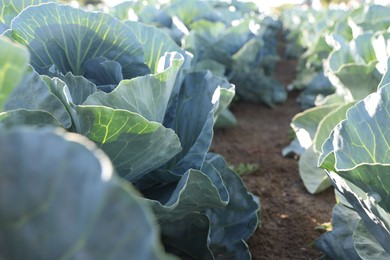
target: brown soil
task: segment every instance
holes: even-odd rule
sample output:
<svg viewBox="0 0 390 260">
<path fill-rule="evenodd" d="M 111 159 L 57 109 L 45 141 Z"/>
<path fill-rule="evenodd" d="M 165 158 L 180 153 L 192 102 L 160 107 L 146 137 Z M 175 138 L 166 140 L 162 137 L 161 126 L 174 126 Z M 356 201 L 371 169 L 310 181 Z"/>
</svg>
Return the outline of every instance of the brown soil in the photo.
<svg viewBox="0 0 390 260">
<path fill-rule="evenodd" d="M 237 126 L 225 129 L 217 129 L 215 133 L 212 150 L 223 155 L 229 164 L 236 165 L 240 163 L 256 163 L 260 168 L 254 172 L 243 176 L 244 181 L 250 191 L 259 197 L 261 202 L 261 225 L 248 242 L 253 259 L 315 259 L 323 254 L 313 247 L 313 241 L 322 234 L 315 228 L 320 224 L 330 221 L 332 208 L 335 202 L 333 190 L 329 189 L 318 195 L 311 195 L 305 189 L 298 172 L 298 161 L 282 157 L 281 150 L 291 142 L 288 136 L 291 118 L 300 111 L 296 101 L 297 93 L 290 93 L 287 102 L 272 109 L 259 104 L 255 104 L 240 102 L 235 103 L 231 108 L 238 121 Z M 275 77 L 286 86 L 294 80 L 296 61 L 291 60 L 281 60 L 278 65 Z"/>
</svg>

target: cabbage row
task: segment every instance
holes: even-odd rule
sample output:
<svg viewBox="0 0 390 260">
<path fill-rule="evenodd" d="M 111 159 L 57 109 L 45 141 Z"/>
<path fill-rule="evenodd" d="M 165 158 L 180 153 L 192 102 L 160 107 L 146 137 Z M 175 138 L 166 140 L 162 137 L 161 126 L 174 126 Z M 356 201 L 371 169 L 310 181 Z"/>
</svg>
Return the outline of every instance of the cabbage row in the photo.
<svg viewBox="0 0 390 260">
<path fill-rule="evenodd" d="M 211 259 L 218 258 L 247 259 L 251 257 L 245 242 L 258 226 L 259 199 L 247 191 L 239 177 L 227 165 L 221 156 L 209 152 L 213 134 L 213 126 L 219 115 L 230 103 L 234 95 L 234 86 L 228 82 L 224 75 L 200 69 L 203 65 L 176 44 L 169 35 L 154 26 L 135 21 L 122 21 L 105 12 L 85 10 L 47 1 L 20 1 L 0 1 L 0 20 L 3 33 L 0 39 L 0 180 L 0 259 L 75 259 L 171 259 L 182 258 Z"/>
<path fill-rule="evenodd" d="M 271 107 L 278 103 L 284 102 L 287 96 L 284 87 L 277 81 L 273 77 L 276 64 L 279 59 L 277 52 L 277 35 L 281 28 L 280 21 L 260 13 L 256 4 L 249 2 L 242 2 L 235 0 L 224 1 L 178 0 L 170 1 L 164 4 L 157 0 L 150 0 L 146 1 L 137 1 L 125 2 L 113 8 L 110 12 L 122 21 L 135 20 L 154 25 L 165 31 L 182 47 L 193 54 L 191 71 L 208 69 L 215 75 L 225 78 L 235 85 L 237 94 L 243 100 L 263 103 Z"/>
<path fill-rule="evenodd" d="M 333 184 L 338 202 L 334 208 L 332 220 L 333 230 L 325 234 L 315 242 L 317 247 L 334 259 L 388 259 L 390 255 L 390 176 L 389 172 L 390 158 L 390 133 L 388 125 L 390 124 L 389 102 L 390 94 L 389 49 L 390 7 L 370 4 L 351 10 L 308 11 L 310 19 L 306 20 L 302 12 L 290 9 L 284 18 L 300 24 L 301 33 L 292 29 L 287 36 L 296 42 L 290 48 L 302 50 L 303 54 L 298 70 L 299 76 L 295 84 L 301 83 L 304 89 L 301 95 L 301 102 L 305 98 L 305 105 L 310 108 L 296 115 L 292 120 L 291 124 L 298 138 L 283 152 L 287 154 L 294 151 L 300 154 L 299 164 L 301 177 L 309 193 L 319 193 Z M 320 76 L 324 86 L 332 86 L 325 93 L 318 82 Z"/>
</svg>

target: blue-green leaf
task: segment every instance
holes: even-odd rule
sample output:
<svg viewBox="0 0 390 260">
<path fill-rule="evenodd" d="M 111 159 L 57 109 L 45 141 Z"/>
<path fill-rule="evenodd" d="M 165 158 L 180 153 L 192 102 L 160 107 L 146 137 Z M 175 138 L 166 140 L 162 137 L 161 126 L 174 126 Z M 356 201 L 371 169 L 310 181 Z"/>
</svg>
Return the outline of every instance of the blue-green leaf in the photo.
<svg viewBox="0 0 390 260">
<path fill-rule="evenodd" d="M 390 70 L 386 70 L 385 74 L 383 76 L 379 85 L 378 86 L 378 90 L 385 85 L 389 83 L 390 83 Z M 390 56 L 387 60 L 387 68 L 390 68 Z"/>
<path fill-rule="evenodd" d="M 52 93 L 49 87 L 41 77 L 34 71 L 29 71 L 29 73 L 25 75 L 23 79 L 20 83 L 14 90 L 9 97 L 4 107 L 6 111 L 19 109 L 34 110 L 40 110 L 49 113 L 61 123 L 64 128 L 70 128 L 72 123 L 71 118 L 66 108 L 59 98 Z"/>
<path fill-rule="evenodd" d="M 354 246 L 353 235 L 355 229 L 360 218 L 358 214 L 354 211 L 339 203 L 334 206 L 332 214 L 332 230 L 324 234 L 319 238 L 315 242 L 316 247 L 321 250 L 325 252 L 327 256 L 331 257 L 333 259 L 347 260 L 348 259 L 359 259 L 359 257 Z"/>
<path fill-rule="evenodd" d="M 160 222 L 168 221 L 174 219 L 179 219 L 189 213 L 194 212 L 199 212 L 203 211 L 207 208 L 226 206 L 227 201 L 223 200 L 221 196 L 226 196 L 226 190 L 225 195 L 220 193 L 218 189 L 210 178 L 203 172 L 196 170 L 188 170 L 181 178 L 177 185 L 171 190 L 167 190 L 170 195 L 168 196 L 166 201 L 160 201 L 162 202 L 151 200 L 147 202 L 151 204 L 153 209 L 156 214 L 156 218 Z M 160 196 L 156 192 L 155 195 Z"/>
<path fill-rule="evenodd" d="M 325 171 L 317 166 L 316 162 L 318 161 L 318 154 L 313 150 L 313 146 L 308 147 L 301 155 L 299 159 L 299 173 L 304 185 L 308 192 L 312 194 L 320 193 L 331 186 L 331 182 L 328 178 Z"/>
<path fill-rule="evenodd" d="M 211 168 L 217 171 L 223 181 L 223 187 L 227 189 L 229 196 L 228 204 L 222 208 L 216 208 L 214 207 L 207 209 L 206 213 L 210 220 L 211 225 L 210 238 L 211 247 L 215 255 L 227 258 L 229 256 L 235 255 L 237 259 L 244 259 L 239 257 L 241 255 L 250 255 L 244 240 L 246 240 L 252 235 L 259 225 L 259 220 L 258 215 L 260 207 L 260 203 L 257 197 L 248 192 L 240 177 L 228 167 L 225 161 L 221 156 L 213 154 L 208 154 L 207 159 L 202 169 L 206 172 L 212 172 Z M 226 249 L 226 251 L 216 253 L 221 247 Z"/>
<path fill-rule="evenodd" d="M 210 224 L 204 213 L 207 208 L 213 208 L 226 206 L 227 202 L 220 197 L 225 195 L 220 193 L 219 189 L 215 186 L 213 182 L 205 173 L 195 170 L 188 170 L 181 178 L 177 185 L 167 185 L 164 187 L 157 187 L 153 189 L 149 189 L 145 195 L 150 199 L 145 202 L 151 205 L 156 216 L 157 221 L 163 226 L 162 231 L 163 239 L 166 232 L 168 239 L 166 242 L 169 246 L 174 248 L 178 251 L 178 255 L 185 255 L 200 259 L 210 259 L 212 255 L 209 246 L 208 240 Z M 196 232 L 192 238 L 191 232 Z"/>
<path fill-rule="evenodd" d="M 180 142 L 173 130 L 165 128 L 160 124 L 155 122 L 151 122 L 139 115 L 122 109 L 114 109 L 102 106 L 83 106 L 76 106 L 75 108 L 80 127 L 79 133 L 83 134 L 96 143 L 111 159 L 118 173 L 123 177 L 131 181 L 135 181 L 147 173 L 161 166 L 178 153 L 181 149 Z"/>
<path fill-rule="evenodd" d="M 64 75 L 70 71 L 75 75 L 87 75 L 93 77 L 92 72 L 91 62 L 101 59 L 120 64 L 124 80 L 138 76 L 148 74 L 150 71 L 144 63 L 143 49 L 128 26 L 111 16 L 102 12 L 89 12 L 66 5 L 61 5 L 53 3 L 49 3 L 30 7 L 21 12 L 13 21 L 11 25 L 11 31 L 7 34 L 15 40 L 27 46 L 31 53 L 31 64 L 39 74 L 53 75 L 53 68 Z M 96 78 L 89 78 L 100 85 L 107 84 Z M 113 79 L 118 80 L 115 75 L 111 75 Z"/>
<path fill-rule="evenodd" d="M 0 162 L 2 166 L 0 177 L 0 259 L 71 259 L 84 258 L 95 259 L 99 258 L 110 259 L 163 259 L 167 257 L 158 240 L 158 233 L 150 210 L 140 203 L 137 192 L 130 185 L 116 176 L 108 158 L 89 141 L 81 136 L 49 128 L 43 129 L 22 128 L 0 134 Z"/>
<path fill-rule="evenodd" d="M 364 225 L 363 221 L 359 221 L 353 235 L 354 243 L 356 250 L 360 257 L 364 260 L 369 260 L 374 259 L 381 260 L 385 260 L 390 258 L 390 254 L 386 252 L 371 233 L 367 229 Z"/>
<path fill-rule="evenodd" d="M 49 125 L 61 127 L 62 126 L 53 116 L 53 115 L 45 111 L 35 110 L 17 109 L 0 113 L 0 128 L 10 128 L 19 125 L 44 126 Z"/>
<path fill-rule="evenodd" d="M 355 209 L 359 214 L 368 230 L 378 241 L 387 252 L 390 252 L 390 175 L 388 169 L 390 162 L 390 147 L 389 143 L 390 137 L 390 132 L 386 122 L 390 122 L 390 115 L 388 111 L 390 96 L 390 85 L 388 84 L 358 103 L 349 109 L 347 113 L 347 119 L 339 123 L 335 128 L 330 136 L 325 142 L 323 148 L 323 153 L 319 160 L 320 167 L 327 169 L 330 177 L 335 186 Z"/>
<path fill-rule="evenodd" d="M 329 136 L 334 127 L 341 121 L 345 119 L 347 110 L 357 102 L 351 102 L 344 104 L 333 108 L 335 109 L 323 117 L 321 121 L 319 123 L 313 141 L 313 148 L 315 152 L 320 153 L 321 153 L 322 149 L 322 146 L 325 141 Z"/>
<path fill-rule="evenodd" d="M 127 21 L 123 23 L 125 23 L 132 31 L 137 39 L 144 48 L 145 63 L 148 65 L 154 75 L 155 74 L 161 72 L 164 68 L 160 63 L 160 58 L 164 56 L 166 52 L 177 52 L 182 54 L 185 59 L 189 59 L 188 55 L 173 41 L 171 37 L 161 30 L 153 26 L 147 25 L 139 22 Z"/>
<path fill-rule="evenodd" d="M 390 161 L 390 154 L 388 151 L 389 147 L 390 133 L 389 129 L 384 122 L 390 121 L 390 116 L 388 112 L 390 93 L 390 85 L 386 85 L 377 92 L 370 95 L 362 101 L 359 102 L 354 106 L 348 110 L 347 116 L 347 120 L 339 124 L 334 130 L 332 138 L 335 140 L 328 139 L 327 142 L 332 142 L 335 155 L 336 162 L 335 166 L 337 170 L 351 170 L 362 164 L 388 164 Z M 331 151 L 324 151 L 325 156 Z"/>
<path fill-rule="evenodd" d="M 135 78 L 130 80 L 122 80 L 115 90 L 110 93 L 97 92 L 89 97 L 84 103 L 86 105 L 101 105 L 117 109 L 127 110 L 141 115 L 148 120 L 162 123 L 165 115 L 177 75 L 183 62 L 183 57 L 178 52 L 176 58 L 173 52 L 172 60 L 166 62 L 165 59 L 171 57 L 171 55 L 164 55 L 159 61 L 163 63 L 167 62 L 171 65 L 167 69 L 156 74 L 152 74 Z"/>
<path fill-rule="evenodd" d="M 212 136 L 213 132 L 214 114 L 217 104 L 219 96 L 215 94 L 219 83 L 219 79 L 215 77 L 209 72 L 195 72 L 187 75 L 180 91 L 177 104 L 175 109 L 176 113 L 172 124 L 166 126 L 173 129 L 180 139 L 183 148 L 181 152 L 170 161 L 166 168 L 175 173 L 181 175 L 189 169 L 200 169 L 211 144 Z"/>
<path fill-rule="evenodd" d="M 12 43 L 11 41 L 1 36 L 0 39 L 0 111 L 2 111 L 4 105 L 8 97 L 13 90 L 19 83 L 22 80 L 23 76 L 27 69 L 30 56 L 27 49 L 21 45 Z"/>
<path fill-rule="evenodd" d="M 72 103 L 76 105 L 80 105 L 83 104 L 86 99 L 91 95 L 97 91 L 96 85 L 89 81 L 85 78 L 82 76 L 75 76 L 70 72 L 69 71 L 62 79 L 66 85 L 69 91 L 69 93 L 72 99 Z"/>
<path fill-rule="evenodd" d="M 8 26 L 11 24 L 12 19 L 13 19 L 23 10 L 29 6 L 33 5 L 37 5 L 42 3 L 53 2 L 57 2 L 54 0 L 12 0 L 4 1 L 6 0 L 1 0 L 0 3 L 0 22 Z M 2 33 L 1 30 L 0 33 Z"/>
<path fill-rule="evenodd" d="M 337 105 L 323 105 L 325 106 L 320 106 L 308 109 L 302 112 L 295 115 L 292 120 L 291 125 L 295 132 L 299 142 L 302 147 L 307 148 L 311 146 L 319 125 L 322 119 L 331 112 L 339 106 Z"/>
<path fill-rule="evenodd" d="M 162 241 L 167 251 L 174 254 L 182 259 L 190 258 L 210 260 L 214 258 L 211 251 L 208 246 L 209 240 L 209 234 L 210 222 L 207 216 L 198 212 L 193 212 L 183 216 L 182 215 L 180 220 L 175 218 L 171 220 L 164 221 L 161 226 Z"/>
<path fill-rule="evenodd" d="M 324 63 L 327 74 L 332 83 L 336 88 L 336 92 L 346 96 L 351 100 L 349 101 L 362 99 L 369 94 L 375 91 L 380 81 L 381 76 L 376 67 L 378 61 L 371 41 L 373 37 L 373 33 L 366 33 L 361 35 L 360 35 L 350 42 L 350 46 L 343 44 L 337 49 L 330 53 L 325 63 Z"/>
</svg>

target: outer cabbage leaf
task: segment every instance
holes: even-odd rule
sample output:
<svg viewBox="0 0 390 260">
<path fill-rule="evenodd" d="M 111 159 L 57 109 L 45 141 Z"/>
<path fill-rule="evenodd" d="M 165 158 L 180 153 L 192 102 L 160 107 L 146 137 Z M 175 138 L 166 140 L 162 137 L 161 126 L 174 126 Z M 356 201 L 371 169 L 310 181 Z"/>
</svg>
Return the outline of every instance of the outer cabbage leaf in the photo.
<svg viewBox="0 0 390 260">
<path fill-rule="evenodd" d="M 193 212 L 179 218 L 180 220 L 175 219 L 172 221 L 168 220 L 162 223 L 161 227 L 162 239 L 164 246 L 168 252 L 175 254 L 177 256 L 181 257 L 181 259 L 190 257 L 197 259 L 214 259 L 211 251 L 208 246 L 209 240 L 208 236 L 210 227 L 210 222 L 207 216 L 198 212 Z"/>
<path fill-rule="evenodd" d="M 378 86 L 378 90 L 390 82 L 390 70 L 386 70 L 386 71 L 383 76 L 379 85 Z M 388 58 L 387 61 L 387 67 L 390 68 L 390 58 Z"/>
<path fill-rule="evenodd" d="M 0 133 L 0 160 L 2 167 L 0 175 L 0 257 L 6 259 L 48 258 L 52 259 L 65 258 L 113 258 L 160 259 L 168 258 L 158 241 L 158 231 L 153 222 L 151 211 L 140 203 L 137 192 L 128 184 L 118 178 L 108 158 L 89 141 L 79 135 L 44 129 L 19 128 L 19 129 Z"/>
<path fill-rule="evenodd" d="M 220 175 L 229 194 L 229 202 L 224 208 L 211 208 L 207 209 L 206 213 L 210 220 L 211 225 L 210 238 L 211 248 L 215 256 L 219 256 L 225 258 L 231 257 L 237 259 L 246 259 L 250 254 L 248 248 L 245 242 L 253 233 L 259 225 L 259 221 L 258 216 L 260 205 L 259 199 L 252 194 L 248 192 L 240 177 L 228 167 L 225 161 L 221 156 L 213 154 L 208 154 L 207 159 L 202 169 L 205 172 L 212 172 L 213 170 Z"/>
<path fill-rule="evenodd" d="M 340 121 L 346 117 L 346 110 L 354 104 L 354 102 L 344 105 L 331 104 L 329 105 L 324 105 L 308 109 L 303 112 L 296 115 L 293 119 L 291 124 L 295 132 L 300 145 L 306 149 L 301 155 L 299 162 L 299 174 L 307 190 L 313 194 L 321 192 L 332 185 L 324 170 L 317 167 L 317 164 L 322 144 L 329 135 L 333 128 Z"/>
<path fill-rule="evenodd" d="M 162 123 L 164 119 L 170 97 L 179 71 L 184 60 L 182 56 L 177 53 L 173 53 L 172 56 L 169 54 L 165 55 L 160 59 L 160 63 L 165 64 L 165 58 L 171 58 L 170 62 L 166 61 L 171 65 L 167 69 L 158 73 L 121 81 L 115 90 L 110 93 L 97 92 L 89 96 L 87 100 L 83 103 L 86 105 L 100 105 L 118 109 L 124 109 L 141 115 L 150 121 L 154 121 Z"/>
<path fill-rule="evenodd" d="M 123 22 L 131 29 L 137 39 L 144 48 L 145 63 L 147 64 L 150 69 L 152 74 L 162 72 L 166 67 L 162 65 L 166 63 L 160 61 L 161 57 L 165 56 L 165 52 L 177 52 L 182 54 L 185 59 L 189 59 L 188 55 L 163 31 L 153 26 L 151 26 L 138 22 L 128 21 Z M 165 61 L 168 63 L 168 60 Z"/>
<path fill-rule="evenodd" d="M 82 76 L 75 76 L 70 72 L 68 72 L 62 79 L 66 85 L 68 89 L 70 97 L 71 97 L 71 102 L 76 105 L 80 105 L 83 104 L 88 97 L 97 91 L 97 89 L 96 85 L 89 81 L 85 78 Z"/>
<path fill-rule="evenodd" d="M 4 24 L 0 21 L 0 34 L 4 33 L 8 28 L 9 30 L 9 27 L 8 26 Z"/>
<path fill-rule="evenodd" d="M 28 50 L 24 47 L 18 44 L 13 43 L 4 37 L 0 37 L 0 111 L 2 111 L 4 105 L 6 100 L 10 94 L 22 79 L 24 74 L 28 68 L 28 64 L 30 57 Z"/>
<path fill-rule="evenodd" d="M 373 184 L 374 188 L 370 189 L 370 188 L 363 190 L 356 185 L 349 181 L 340 177 L 337 172 L 329 171 L 328 175 L 336 188 L 359 215 L 366 228 L 370 235 L 363 239 L 361 236 L 365 236 L 364 233 L 359 234 L 361 240 L 371 240 L 371 237 L 374 237 L 382 248 L 380 251 L 384 251 L 388 252 L 387 248 L 388 246 L 389 232 L 387 226 L 390 215 L 387 209 L 380 205 L 380 196 L 374 191 L 370 191 L 366 192 L 366 190 L 373 190 L 377 184 Z M 373 169 L 360 169 L 359 175 L 367 177 L 374 170 Z M 371 177 L 376 180 L 377 172 Z"/>
<path fill-rule="evenodd" d="M 137 182 L 137 186 L 142 190 L 160 183 L 168 183 L 177 182 L 188 169 L 195 169 L 200 170 L 202 166 L 212 141 L 214 118 L 220 96 L 220 90 L 219 86 L 221 82 L 220 78 L 215 77 L 209 72 L 196 72 L 187 74 L 177 98 L 167 112 L 169 116 L 165 118 L 163 125 L 168 128 L 173 129 L 178 136 L 183 149 L 173 158 L 167 163 L 156 171 L 149 174 L 144 178 Z"/>
<path fill-rule="evenodd" d="M 162 229 L 163 242 L 170 248 L 174 248 L 181 257 L 188 256 L 200 259 L 212 259 L 212 255 L 209 246 L 208 240 L 210 225 L 206 215 L 200 216 L 199 212 L 203 212 L 208 208 L 222 207 L 227 204 L 229 198 L 226 191 L 222 191 L 222 195 L 213 182 L 206 174 L 196 170 L 188 170 L 181 178 L 177 185 L 168 185 L 158 188 L 148 190 L 145 194 L 148 198 L 153 199 L 145 202 L 151 205 L 155 213 L 157 221 L 161 223 Z M 193 238 L 191 231 L 196 231 Z M 163 238 L 167 232 L 166 239 Z"/>
<path fill-rule="evenodd" d="M 6 103 L 4 107 L 5 111 L 15 110 L 20 109 L 33 110 L 37 110 L 44 111 L 51 114 L 65 128 L 70 128 L 72 123 L 71 118 L 66 108 L 57 96 L 52 93 L 49 87 L 43 79 L 33 70 L 28 72 L 18 86 L 14 90 L 8 98 Z"/>
<path fill-rule="evenodd" d="M 43 0 L 12 0 L 4 1 L 6 0 L 1 0 L 0 5 L 0 24 L 1 22 L 4 26 L 4 30 L 0 30 L 0 34 L 1 33 L 7 29 L 8 29 L 11 23 L 12 19 L 14 19 L 21 11 L 29 6 L 33 5 L 37 5 L 43 3 L 51 2 L 55 2 L 57 1 Z"/>
<path fill-rule="evenodd" d="M 324 234 L 318 239 L 315 242 L 316 247 L 324 252 L 333 259 L 347 260 L 350 259 L 359 259 L 359 255 L 357 253 L 354 245 L 353 234 L 360 219 L 359 215 L 354 211 L 348 208 L 342 204 L 339 203 L 334 206 L 332 214 L 332 230 Z"/>
<path fill-rule="evenodd" d="M 31 64 L 39 74 L 51 75 L 55 73 L 65 74 L 71 72 L 75 75 L 84 75 L 90 80 L 98 85 L 114 85 L 119 83 L 120 78 L 128 79 L 138 76 L 148 74 L 150 71 L 144 63 L 143 49 L 129 27 L 110 15 L 100 12 L 89 12 L 73 8 L 71 6 L 49 3 L 36 6 L 31 6 L 20 13 L 13 21 L 11 25 L 11 31 L 7 34 L 14 40 L 27 46 L 31 53 Z M 122 75 L 116 75 L 120 66 Z M 103 78 L 99 77 L 105 73 L 109 75 Z"/>
<path fill-rule="evenodd" d="M 363 98 L 374 91 L 375 91 L 376 87 L 379 83 L 380 79 L 380 75 L 376 71 L 375 67 L 378 62 L 374 61 L 366 65 L 355 64 L 345 65 L 338 71 L 337 70 L 336 74 L 342 84 L 350 90 L 354 100 L 359 100 Z M 359 88 L 359 86 L 364 86 L 363 88 Z"/>
<path fill-rule="evenodd" d="M 336 93 L 329 95 L 325 97 L 322 99 L 318 99 L 315 104 L 316 106 L 327 105 L 341 105 L 345 103 L 346 102 L 345 97 L 341 96 Z"/>
<path fill-rule="evenodd" d="M 298 156 L 302 155 L 305 150 L 300 144 L 297 138 L 296 138 L 292 140 L 289 145 L 284 148 L 283 147 L 282 154 L 285 158 L 286 157 L 296 158 L 297 154 Z"/>
<path fill-rule="evenodd" d="M 110 157 L 120 175 L 134 181 L 146 173 L 159 167 L 168 161 L 181 150 L 180 141 L 173 131 L 164 127 L 158 123 L 149 121 L 140 115 L 126 110 L 100 106 L 75 105 L 67 85 L 59 79 L 42 76 L 43 82 L 37 74 L 31 74 L 34 88 L 31 88 L 31 95 L 21 101 L 23 106 L 31 111 L 31 116 L 26 109 L 18 116 L 18 106 L 12 108 L 16 110 L 9 111 L 10 115 L 2 115 L 8 120 L 3 124 L 21 124 L 23 119 L 40 124 L 47 123 L 59 124 L 52 117 L 48 117 L 47 113 L 57 115 L 51 111 L 56 109 L 62 113 L 71 117 L 71 124 L 69 130 L 85 135 L 98 144 Z M 78 103 L 91 91 L 95 90 L 94 85 L 83 78 L 67 74 L 65 79 L 72 84 L 72 93 L 77 93 Z M 33 100 L 44 100 L 35 104 Z M 38 121 L 41 115 L 43 122 Z M 45 94 L 37 97 L 37 93 Z M 78 83 L 85 85 L 74 86 Z M 47 106 L 53 102 L 54 106 Z M 48 99 L 54 101 L 48 103 Z M 57 98 L 61 99 L 60 103 Z M 43 111 L 36 111 L 38 109 Z"/>
<path fill-rule="evenodd" d="M 324 170 L 317 167 L 316 163 L 318 160 L 319 155 L 314 151 L 312 146 L 308 147 L 301 155 L 299 159 L 299 171 L 300 177 L 305 187 L 309 193 L 314 194 L 319 193 L 330 187 L 331 183 Z"/>
<path fill-rule="evenodd" d="M 150 122 L 138 114 L 121 109 L 114 109 L 102 106 L 88 106 L 84 105 L 75 107 L 76 112 L 80 126 L 79 132 L 95 142 L 109 156 L 113 163 L 118 174 L 130 181 L 134 182 L 145 174 L 161 166 L 178 153 L 181 149 L 179 139 L 173 130 L 165 128 L 161 124 L 154 122 Z"/>
<path fill-rule="evenodd" d="M 176 174 L 181 175 L 189 169 L 200 169 L 204 161 L 211 144 L 213 132 L 214 114 L 216 108 L 218 104 L 219 96 L 217 89 L 220 82 L 219 78 L 213 77 L 210 72 L 196 72 L 194 73 L 189 73 L 186 77 L 180 91 L 175 111 L 176 115 L 172 124 L 166 126 L 173 129 L 179 138 L 183 149 L 166 165 L 166 169 Z M 193 120 L 188 120 L 189 117 Z"/>
<path fill-rule="evenodd" d="M 221 111 L 218 115 L 217 119 L 214 125 L 214 127 L 219 128 L 229 127 L 237 125 L 237 120 L 234 115 L 228 108 L 221 110 Z"/>
<path fill-rule="evenodd" d="M 214 112 L 214 119 L 216 127 L 221 126 L 231 126 L 236 124 L 236 119 L 233 114 L 228 108 L 233 99 L 235 95 L 235 86 L 228 81 L 224 78 L 222 78 L 215 76 L 216 83 L 218 86 L 214 95 L 219 96 L 218 105 Z M 224 122 L 224 124 L 221 124 L 222 119 Z"/>
<path fill-rule="evenodd" d="M 390 95 L 390 85 L 388 84 L 379 89 L 378 92 L 372 94 L 348 110 L 347 115 L 347 119 L 338 124 L 324 144 L 323 149 L 323 153 L 320 158 L 319 163 L 320 167 L 326 169 L 335 186 L 343 195 L 359 214 L 363 221 L 367 229 L 378 241 L 387 252 L 390 252 L 390 189 L 390 177 L 388 169 L 390 161 L 389 145 L 390 133 L 386 122 L 389 122 L 390 118 L 388 110 Z"/>
<path fill-rule="evenodd" d="M 334 129 L 331 137 L 325 141 L 332 144 L 334 150 L 325 149 L 319 164 L 323 164 L 324 158 L 334 151 L 335 161 L 334 170 L 352 170 L 363 164 L 370 165 L 378 164 L 385 165 L 390 162 L 390 153 L 386 152 L 389 146 L 388 141 L 390 137 L 390 132 L 385 123 L 390 118 L 387 109 L 389 100 L 390 90 L 390 84 L 387 84 L 376 92 L 371 94 L 363 100 L 357 103 L 347 112 L 347 120 L 342 122 Z"/>
<path fill-rule="evenodd" d="M 57 126 L 63 125 L 69 125 L 69 116 L 63 108 L 61 108 L 61 104 L 58 99 L 49 92 L 46 85 L 42 82 L 38 75 L 28 70 L 29 53 L 26 48 L 20 45 L 12 43 L 5 38 L 1 37 L 0 42 L 1 47 L 0 50 L 1 61 L 0 76 L 0 108 L 4 106 L 5 112 L 0 112 L 0 125 L 5 128 L 9 128 L 15 125 L 20 125 L 24 124 L 41 126 L 49 124 Z"/>
<path fill-rule="evenodd" d="M 336 92 L 349 97 L 350 101 L 355 100 L 359 100 L 374 92 L 380 80 L 381 75 L 379 73 L 376 68 L 378 62 L 371 41 L 373 37 L 373 33 L 367 33 L 359 36 L 351 42 L 349 46 L 345 44 L 341 43 L 338 49 L 335 49 L 329 56 L 324 64 L 326 76 L 328 76 L 333 85 L 336 87 Z"/>
<path fill-rule="evenodd" d="M 184 51 L 165 33 L 163 31 L 152 26 L 148 26 L 141 23 L 127 21 L 125 22 L 134 33 L 138 40 L 144 47 L 145 62 L 148 64 L 153 74 L 160 73 L 168 68 L 171 64 L 173 60 L 178 59 L 179 53 L 184 57 L 184 62 L 176 76 L 175 84 L 173 88 L 167 110 L 165 112 L 165 121 L 174 121 L 176 105 L 180 89 L 187 71 L 191 66 L 191 57 L 188 53 Z M 169 56 L 166 52 L 172 52 Z M 165 60 L 161 58 L 165 56 Z"/>
<path fill-rule="evenodd" d="M 211 251 L 214 256 L 225 257 L 229 256 L 238 259 L 242 256 L 249 258 L 249 251 L 244 241 L 257 229 L 259 204 L 258 199 L 249 193 L 238 176 L 227 167 L 226 163 L 220 156 L 209 154 L 201 170 L 190 170 L 183 175 L 178 184 L 173 183 L 144 190 L 143 194 L 151 200 L 145 202 L 152 205 L 158 222 L 162 224 L 162 232 L 163 242 L 166 247 L 182 257 L 192 257 L 206 259 L 211 258 Z"/>
<path fill-rule="evenodd" d="M 329 136 L 335 126 L 344 119 L 346 118 L 346 113 L 349 108 L 353 106 L 356 102 L 351 102 L 344 104 L 337 107 L 332 111 L 328 114 L 324 116 L 322 120 L 319 122 L 318 127 L 313 140 L 313 148 L 316 153 L 321 153 L 322 151 L 322 146 L 323 144 Z"/>
<path fill-rule="evenodd" d="M 365 260 L 376 259 L 381 260 L 385 260 L 390 258 L 390 254 L 385 251 L 382 247 L 376 240 L 374 236 L 367 230 L 363 223 L 363 221 L 359 221 L 353 235 L 354 242 L 355 248 L 360 257 Z"/>
<path fill-rule="evenodd" d="M 62 126 L 53 116 L 53 115 L 45 111 L 35 110 L 17 109 L 0 113 L 0 128 L 11 128 L 17 125 L 45 126 L 49 125 L 61 127 Z"/>
<path fill-rule="evenodd" d="M 371 40 L 372 46 L 373 46 L 378 63 L 376 67 L 380 74 L 385 74 L 387 70 L 387 63 L 388 57 L 390 53 L 390 32 L 386 32 L 380 31 L 375 33 Z"/>
<path fill-rule="evenodd" d="M 337 105 L 324 105 L 326 106 L 321 106 L 308 109 L 294 116 L 292 120 L 291 125 L 295 132 L 298 140 L 302 147 L 307 148 L 311 146 L 319 125 L 322 119 L 336 108 L 339 106 Z"/>
</svg>

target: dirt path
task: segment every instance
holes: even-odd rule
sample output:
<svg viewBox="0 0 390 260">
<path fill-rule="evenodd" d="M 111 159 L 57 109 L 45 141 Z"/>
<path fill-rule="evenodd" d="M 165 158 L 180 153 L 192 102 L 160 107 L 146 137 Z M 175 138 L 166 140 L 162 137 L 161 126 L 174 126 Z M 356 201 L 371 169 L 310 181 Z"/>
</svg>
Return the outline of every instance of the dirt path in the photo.
<svg viewBox="0 0 390 260">
<path fill-rule="evenodd" d="M 259 165 L 259 169 L 253 173 L 243 176 L 244 181 L 251 192 L 260 197 L 261 203 L 261 218 L 262 226 L 249 241 L 249 246 L 254 260 L 259 259 L 316 259 L 322 253 L 312 247 L 313 241 L 322 234 L 316 230 L 317 226 L 325 222 L 329 222 L 331 218 L 331 211 L 334 204 L 334 195 L 331 189 L 318 195 L 310 195 L 305 189 L 300 179 L 298 171 L 298 161 L 291 159 L 283 158 L 280 151 L 289 144 L 288 134 L 291 118 L 300 110 L 295 100 L 298 93 L 289 93 L 289 97 L 286 103 L 271 109 L 262 105 L 238 102 L 230 108 L 238 120 L 238 125 L 232 128 L 216 130 L 212 147 L 212 151 L 222 154 L 229 164 L 237 165 L 239 163 L 255 163 Z M 294 79 L 295 61 L 283 60 L 278 64 L 276 78 L 286 85 Z"/>
</svg>

